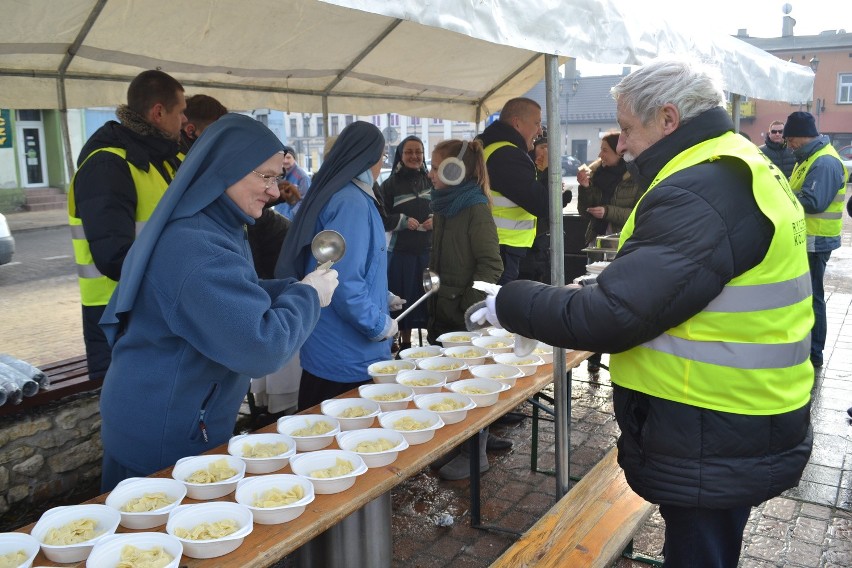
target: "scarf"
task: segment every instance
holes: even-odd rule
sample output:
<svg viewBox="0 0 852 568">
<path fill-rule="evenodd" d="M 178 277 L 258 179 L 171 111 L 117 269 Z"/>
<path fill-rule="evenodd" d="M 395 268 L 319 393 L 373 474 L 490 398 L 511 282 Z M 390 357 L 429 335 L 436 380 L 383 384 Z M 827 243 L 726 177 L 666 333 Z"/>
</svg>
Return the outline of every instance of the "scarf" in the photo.
<svg viewBox="0 0 852 568">
<path fill-rule="evenodd" d="M 150 258 L 166 225 L 173 220 L 192 217 L 219 199 L 231 201 L 225 194 L 226 189 L 244 177 L 283 148 L 283 144 L 267 127 L 252 118 L 237 114 L 226 114 L 205 130 L 205 135 L 196 142 L 146 224 L 145 228 L 134 242 L 122 266 L 121 279 L 106 308 L 100 323 L 111 345 L 115 342 L 128 315 L 134 308 L 134 304 Z"/>
<path fill-rule="evenodd" d="M 317 232 L 317 221 L 322 211 L 333 196 L 360 175 L 365 182 L 368 178 L 368 187 L 372 186 L 372 176 L 363 176 L 381 157 L 385 146 L 385 142 L 380 130 L 372 124 L 361 121 L 356 121 L 344 128 L 337 140 L 326 156 L 320 168 L 312 180 L 309 192 L 295 217 L 282 247 L 275 269 L 275 278 L 293 277 L 301 280 L 305 275 L 305 268 L 310 254 L 310 243 Z"/>
<path fill-rule="evenodd" d="M 621 181 L 628 167 L 625 162 L 622 158 L 615 166 L 609 167 L 602 165 L 594 172 L 592 183 L 601 190 L 601 201 L 600 205 L 609 205 L 614 197 L 616 188 Z M 593 229 L 597 235 L 604 235 L 607 231 L 609 223 L 606 219 L 601 219 L 593 218 L 592 223 Z"/>
<path fill-rule="evenodd" d="M 431 191 L 431 202 L 430 206 L 433 212 L 449 218 L 453 217 L 463 210 L 477 204 L 488 204 L 488 199 L 484 194 L 481 187 L 477 184 L 475 180 L 470 179 L 457 186 L 447 188 L 439 190 L 433 188 Z"/>
<path fill-rule="evenodd" d="M 172 140 L 172 138 L 146 121 L 143 116 L 134 111 L 127 105 L 120 105 L 116 110 L 116 116 L 121 124 L 125 127 L 137 134 L 145 136 L 150 136 Z"/>
</svg>

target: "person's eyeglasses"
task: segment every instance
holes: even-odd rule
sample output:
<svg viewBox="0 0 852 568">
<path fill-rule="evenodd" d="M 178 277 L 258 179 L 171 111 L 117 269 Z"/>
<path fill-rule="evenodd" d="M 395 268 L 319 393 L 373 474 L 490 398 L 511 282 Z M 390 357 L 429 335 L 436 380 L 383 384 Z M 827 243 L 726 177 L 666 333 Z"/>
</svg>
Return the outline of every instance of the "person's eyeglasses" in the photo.
<svg viewBox="0 0 852 568">
<path fill-rule="evenodd" d="M 783 133 L 783 129 L 781 130 L 773 130 L 775 129 L 769 131 L 773 134 L 781 134 Z"/>
<path fill-rule="evenodd" d="M 269 175 L 265 174 L 252 170 L 252 172 L 258 176 L 264 181 L 265 189 L 268 190 L 274 185 L 276 185 L 285 179 L 285 175 Z"/>
</svg>

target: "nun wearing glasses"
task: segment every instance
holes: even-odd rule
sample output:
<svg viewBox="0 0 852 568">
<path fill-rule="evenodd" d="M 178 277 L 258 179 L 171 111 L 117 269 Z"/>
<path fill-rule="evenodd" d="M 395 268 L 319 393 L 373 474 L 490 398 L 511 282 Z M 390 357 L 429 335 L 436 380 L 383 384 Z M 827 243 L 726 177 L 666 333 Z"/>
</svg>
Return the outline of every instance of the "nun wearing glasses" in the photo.
<svg viewBox="0 0 852 568">
<path fill-rule="evenodd" d="M 312 331 L 338 283 L 335 270 L 314 271 L 299 281 L 291 278 L 259 281 L 252 262 L 245 229 L 261 216 L 265 204 L 279 197 L 278 181 L 283 167 L 283 145 L 263 124 L 243 115 L 227 114 L 210 126 L 192 149 L 126 259 L 120 282 L 100 322 L 113 348 L 113 360 L 106 375 L 100 401 L 103 446 L 102 491 L 109 491 L 124 478 L 148 475 L 171 465 L 182 457 L 200 454 L 226 442 L 232 436 L 238 412 L 252 376 L 261 376 L 277 370 L 295 354 Z"/>
</svg>

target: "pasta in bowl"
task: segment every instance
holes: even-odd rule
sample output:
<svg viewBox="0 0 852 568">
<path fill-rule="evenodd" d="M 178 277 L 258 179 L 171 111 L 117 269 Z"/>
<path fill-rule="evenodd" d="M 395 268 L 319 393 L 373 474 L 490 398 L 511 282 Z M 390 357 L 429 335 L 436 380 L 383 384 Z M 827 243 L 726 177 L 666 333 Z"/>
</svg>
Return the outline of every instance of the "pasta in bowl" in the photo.
<svg viewBox="0 0 852 568">
<path fill-rule="evenodd" d="M 246 478 L 241 480 L 236 491 L 235 498 L 236 502 L 249 508 L 252 512 L 255 524 L 278 524 L 294 520 L 300 516 L 315 498 L 314 485 L 309 481 L 294 474 L 277 474 Z"/>
<path fill-rule="evenodd" d="M 353 486 L 358 476 L 364 474 L 368 469 L 363 460 L 357 453 L 344 450 L 323 450 L 316 452 L 297 455 L 291 461 L 291 468 L 293 473 L 308 480 L 312 483 L 317 494 L 332 494 L 344 491 Z"/>
<path fill-rule="evenodd" d="M 204 559 L 222 556 L 236 550 L 253 530 L 253 512 L 242 504 L 222 501 L 188 505 L 182 505 L 172 511 L 166 526 L 166 533 L 175 537 L 181 542 L 185 555 L 192 558 Z"/>
<path fill-rule="evenodd" d="M 433 357 L 418 361 L 417 365 L 419 369 L 431 371 L 440 373 L 444 375 L 447 383 L 457 380 L 461 376 L 461 372 L 467 369 L 468 365 L 463 359 L 450 357 Z"/>
<path fill-rule="evenodd" d="M 289 436 L 278 433 L 239 434 L 231 438 L 228 444 L 228 453 L 243 460 L 246 465 L 246 473 L 263 474 L 274 472 L 284 468 L 296 451 L 296 441 Z"/>
<path fill-rule="evenodd" d="M 122 481 L 110 492 L 105 501 L 106 505 L 119 511 L 121 517 L 120 526 L 131 529 L 148 529 L 165 524 L 170 511 L 181 504 L 187 493 L 186 485 L 178 480 L 166 478 L 129 478 Z"/>
<path fill-rule="evenodd" d="M 402 409 L 407 408 L 409 401 L 411 401 L 414 395 L 414 391 L 412 387 L 407 386 L 396 383 L 391 384 L 366 384 L 358 387 L 360 396 L 377 402 L 382 412 Z"/>
<path fill-rule="evenodd" d="M 101 568 L 107 566 L 135 566 L 154 565 L 166 568 L 178 568 L 183 554 L 183 546 L 179 539 L 171 535 L 158 532 L 132 533 L 115 534 L 104 537 L 97 542 L 87 560 L 86 568 Z"/>
<path fill-rule="evenodd" d="M 245 461 L 230 455 L 212 454 L 188 457 L 178 460 L 172 471 L 173 478 L 184 483 L 187 489 L 187 496 L 196 500 L 207 500 L 222 497 L 234 491 L 238 481 L 244 477 L 246 469 Z"/>
<path fill-rule="evenodd" d="M 70 563 L 82 561 L 87 558 L 99 538 L 115 533 L 121 518 L 119 511 L 105 505 L 95 504 L 83 504 L 64 507 L 56 507 L 44 512 L 30 533 L 39 542 L 42 551 L 49 560 L 59 563 Z"/>
<path fill-rule="evenodd" d="M 339 421 L 335 418 L 321 414 L 296 414 L 298 415 L 280 417 L 277 423 L 277 432 L 289 436 L 296 441 L 297 452 L 313 451 L 325 448 L 331 444 L 335 436 L 340 430 Z"/>
<path fill-rule="evenodd" d="M 392 383 L 400 371 L 411 370 L 415 368 L 415 362 L 408 360 L 385 360 L 368 365 L 367 371 L 375 383 Z"/>
<path fill-rule="evenodd" d="M 341 431 L 369 428 L 373 423 L 381 410 L 379 405 L 376 401 L 364 398 L 344 398 L 342 399 L 332 399 L 326 400 L 321 403 L 321 412 L 326 415 L 336 418 L 340 426 Z"/>
<path fill-rule="evenodd" d="M 361 457 L 368 468 L 382 467 L 391 464 L 397 459 L 399 452 L 410 447 L 403 435 L 399 431 L 383 428 L 368 428 L 341 433 L 336 436 L 339 447 L 344 450 L 355 452 Z"/>
<path fill-rule="evenodd" d="M 31 535 L 17 532 L 11 532 L 7 533 L 0 533 L 0 558 L 7 555 L 19 563 L 15 566 L 30 567 L 40 549 L 39 541 Z"/>
<path fill-rule="evenodd" d="M 441 393 L 434 393 L 415 396 L 414 401 L 417 408 L 437 413 L 441 418 L 445 424 L 453 424 L 463 421 L 466 417 L 469 410 L 476 408 L 476 404 L 468 397 L 462 394 L 450 392 L 443 392 Z"/>
<path fill-rule="evenodd" d="M 379 418 L 380 425 L 384 428 L 399 431 L 405 438 L 409 445 L 421 444 L 427 442 L 433 438 L 436 431 L 444 426 L 444 422 L 437 413 L 420 409 L 406 409 L 381 414 Z"/>
</svg>

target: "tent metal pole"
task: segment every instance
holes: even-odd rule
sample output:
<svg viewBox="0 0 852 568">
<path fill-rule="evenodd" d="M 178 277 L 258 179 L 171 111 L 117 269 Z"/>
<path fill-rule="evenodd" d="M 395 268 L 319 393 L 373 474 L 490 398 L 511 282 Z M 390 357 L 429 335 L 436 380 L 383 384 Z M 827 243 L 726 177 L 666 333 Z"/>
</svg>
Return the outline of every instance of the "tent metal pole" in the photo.
<svg viewBox="0 0 852 568">
<path fill-rule="evenodd" d="M 322 99 L 323 130 L 323 135 L 326 140 L 329 138 L 329 119 L 328 100 L 328 96 L 323 96 Z"/>
<path fill-rule="evenodd" d="M 734 93 L 731 94 L 732 104 L 732 119 L 734 126 L 734 131 L 739 134 L 740 131 L 741 105 L 742 99 L 741 95 Z"/>
<path fill-rule="evenodd" d="M 548 149 L 550 205 L 551 284 L 555 286 L 562 286 L 565 282 L 562 197 L 561 144 L 559 109 L 559 96 L 560 78 L 558 68 L 560 64 L 556 55 L 545 54 L 546 108 L 548 131 L 557 133 L 555 137 L 548 136 Z M 570 396 L 570 380 L 566 370 L 565 349 L 556 347 L 554 351 L 553 366 L 553 376 L 555 399 L 556 494 L 559 499 L 568 491 L 570 480 L 570 419 L 571 415 Z"/>
</svg>

